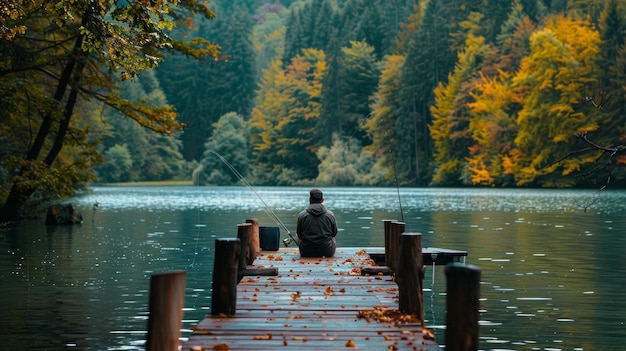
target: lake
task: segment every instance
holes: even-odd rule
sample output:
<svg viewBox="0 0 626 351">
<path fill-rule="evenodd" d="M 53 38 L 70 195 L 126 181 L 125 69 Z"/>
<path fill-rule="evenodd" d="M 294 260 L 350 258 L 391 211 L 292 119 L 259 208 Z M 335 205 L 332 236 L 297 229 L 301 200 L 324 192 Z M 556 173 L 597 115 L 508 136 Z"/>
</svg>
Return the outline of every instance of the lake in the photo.
<svg viewBox="0 0 626 351">
<path fill-rule="evenodd" d="M 267 212 L 268 207 L 294 233 L 297 214 L 307 205 L 309 188 L 287 187 L 212 187 L 174 186 L 170 187 L 130 186 L 126 187 L 93 187 L 90 192 L 69 200 L 81 210 L 84 220 L 81 225 L 52 227 L 43 225 L 43 219 L 0 225 L 0 295 L 3 301 L 0 322 L 1 349 L 22 350 L 143 350 L 146 336 L 150 276 L 154 273 L 184 269 L 187 275 L 183 337 L 209 312 L 215 238 L 236 237 L 237 225 L 249 218 L 258 218 L 261 225 L 278 226 Z M 326 206 L 335 212 L 340 230 L 337 240 L 339 246 L 384 246 L 383 219 L 405 220 L 407 232 L 423 233 L 423 246 L 468 250 L 467 262 L 481 268 L 480 348 L 486 350 L 613 350 L 622 348 L 626 337 L 626 191 L 403 188 L 326 188 Z M 435 331 L 440 343 L 444 344 L 445 306 L 445 277 L 442 267 L 427 267 L 424 288 L 426 325 Z"/>
</svg>

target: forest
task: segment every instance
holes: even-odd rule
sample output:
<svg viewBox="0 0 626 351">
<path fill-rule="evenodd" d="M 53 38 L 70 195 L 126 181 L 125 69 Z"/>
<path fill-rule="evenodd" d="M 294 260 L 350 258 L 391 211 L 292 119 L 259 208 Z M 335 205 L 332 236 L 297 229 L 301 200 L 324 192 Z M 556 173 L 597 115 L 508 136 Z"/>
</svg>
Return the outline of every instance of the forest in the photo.
<svg viewBox="0 0 626 351">
<path fill-rule="evenodd" d="M 622 144 L 626 138 L 626 4 L 619 0 L 225 0 L 200 1 L 82 0 L 72 1 L 9 0 L 0 10 L 0 190 L 5 218 L 30 205 L 73 194 L 93 183 L 181 180 L 198 185 L 232 185 L 240 180 L 220 158 L 224 159 L 253 185 L 367 186 L 593 187 L 626 185 Z"/>
</svg>

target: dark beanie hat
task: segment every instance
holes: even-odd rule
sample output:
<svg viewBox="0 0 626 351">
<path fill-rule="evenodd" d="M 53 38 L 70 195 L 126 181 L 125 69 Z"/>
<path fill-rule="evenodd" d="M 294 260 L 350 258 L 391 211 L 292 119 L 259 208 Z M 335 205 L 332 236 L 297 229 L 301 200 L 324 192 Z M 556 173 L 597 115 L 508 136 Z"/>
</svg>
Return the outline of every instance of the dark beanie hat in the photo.
<svg viewBox="0 0 626 351">
<path fill-rule="evenodd" d="M 323 194 L 321 190 L 317 189 L 312 189 L 310 192 L 310 200 L 311 198 L 312 202 L 319 203 L 321 202 L 323 198 Z"/>
</svg>

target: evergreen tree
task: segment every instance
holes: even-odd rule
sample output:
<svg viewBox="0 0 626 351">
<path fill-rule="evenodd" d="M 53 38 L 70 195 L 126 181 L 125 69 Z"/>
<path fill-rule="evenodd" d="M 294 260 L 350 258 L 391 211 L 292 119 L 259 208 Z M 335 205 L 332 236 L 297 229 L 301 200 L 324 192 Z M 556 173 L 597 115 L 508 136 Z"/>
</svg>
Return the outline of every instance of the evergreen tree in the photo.
<svg viewBox="0 0 626 351">
<path fill-rule="evenodd" d="M 336 12 L 333 0 L 307 0 L 299 6 L 292 7 L 286 23 L 285 45 L 282 62 L 290 62 L 293 57 L 301 54 L 303 49 L 311 48 L 326 51 L 327 45 L 331 40 L 331 36 L 334 31 L 334 21 Z"/>
<path fill-rule="evenodd" d="M 390 184 L 396 178 L 395 149 L 399 147 L 398 143 L 397 132 L 402 129 L 396 127 L 398 117 L 394 114 L 399 104 L 399 81 L 402 67 L 404 60 L 404 56 L 397 55 L 393 55 L 386 58 L 383 66 L 381 75 L 378 86 L 371 109 L 371 116 L 366 122 L 363 127 L 372 141 L 371 145 L 366 145 L 365 149 L 371 152 L 376 162 L 372 171 L 376 173 L 381 173 L 380 182 Z"/>
<path fill-rule="evenodd" d="M 431 119 L 429 107 L 434 101 L 433 91 L 441 81 L 445 83 L 448 74 L 454 66 L 455 51 L 451 34 L 457 29 L 450 24 L 461 22 L 462 18 L 456 18 L 452 17 L 454 5 L 446 3 L 446 0 L 429 0 L 420 24 L 409 43 L 400 81 L 400 105 L 395 113 L 398 117 L 396 128 L 398 128 L 398 148 L 396 148 L 396 157 L 399 167 L 398 172 L 408 184 L 421 185 L 427 184 L 431 178 L 432 143 L 428 129 Z"/>
<path fill-rule="evenodd" d="M 376 90 L 378 80 L 380 74 L 373 47 L 363 42 L 351 42 L 351 46 L 342 49 L 343 54 L 340 59 L 339 64 L 341 67 L 339 78 L 339 89 L 341 93 L 340 99 L 344 102 L 339 109 L 340 118 L 335 120 L 336 126 L 334 130 L 341 135 L 353 137 L 368 145 L 368 142 L 360 129 L 360 127 L 368 116 L 370 111 L 371 97 Z"/>
<path fill-rule="evenodd" d="M 168 100 L 172 101 L 179 111 L 181 120 L 186 126 L 182 137 L 184 148 L 183 154 L 187 160 L 197 160 L 202 156 L 206 137 L 211 134 L 213 124 L 223 115 L 229 112 L 235 112 L 249 119 L 254 102 L 254 91 L 256 87 L 256 71 L 252 32 L 253 24 L 252 18 L 245 8 L 227 6 L 226 9 L 216 9 L 218 16 L 216 20 L 199 22 L 198 30 L 203 36 L 213 38 L 222 47 L 220 60 L 200 62 L 189 60 L 182 56 L 172 57 L 159 72 Z"/>
<path fill-rule="evenodd" d="M 626 141 L 626 9 L 623 5 L 620 7 L 617 0 L 608 0 L 599 20 L 601 57 L 599 65 L 602 70 L 601 83 L 598 91 L 587 91 L 585 95 L 594 99 L 594 103 L 603 105 L 599 106 L 602 117 L 595 140 L 603 145 L 614 145 Z M 613 177 L 617 179 L 626 179 L 626 169 L 621 168 L 614 171 Z"/>
</svg>

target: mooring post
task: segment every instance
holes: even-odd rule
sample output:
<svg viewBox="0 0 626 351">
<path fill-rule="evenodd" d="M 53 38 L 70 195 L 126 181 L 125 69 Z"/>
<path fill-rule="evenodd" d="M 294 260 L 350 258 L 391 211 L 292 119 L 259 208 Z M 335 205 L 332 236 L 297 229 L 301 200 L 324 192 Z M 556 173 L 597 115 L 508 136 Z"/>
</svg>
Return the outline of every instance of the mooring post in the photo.
<svg viewBox="0 0 626 351">
<path fill-rule="evenodd" d="M 246 219 L 246 223 L 252 223 L 252 231 L 250 237 L 250 249 L 251 255 L 248 262 L 249 265 L 253 264 L 254 261 L 261 250 L 260 245 L 259 227 L 259 223 L 258 219 L 254 218 L 250 219 Z"/>
<path fill-rule="evenodd" d="M 213 272 L 211 315 L 227 314 L 225 315 L 235 315 L 236 311 L 237 287 L 239 271 L 238 266 L 241 252 L 240 245 L 240 240 L 237 238 L 226 238 L 222 239 L 216 239 L 215 244 L 215 254 Z"/>
<path fill-rule="evenodd" d="M 237 225 L 238 229 L 237 234 L 237 238 L 240 239 L 240 247 L 241 253 L 239 261 L 239 271 L 245 270 L 248 264 L 250 264 L 255 260 L 250 258 L 253 254 L 252 251 L 254 250 L 250 245 L 252 230 L 252 223 L 242 223 Z"/>
<path fill-rule="evenodd" d="M 384 238 L 385 258 L 385 265 L 389 266 L 390 258 L 389 260 L 390 254 L 390 247 L 389 243 L 390 237 L 391 224 L 394 220 L 383 220 L 384 230 Z"/>
<path fill-rule="evenodd" d="M 423 293 L 422 288 L 423 284 L 424 270 L 422 259 L 422 235 L 419 233 L 402 233 L 401 239 L 398 269 L 396 279 L 399 290 L 399 309 L 401 313 L 414 314 L 423 322 L 424 320 L 424 314 Z"/>
<path fill-rule="evenodd" d="M 398 270 L 399 259 L 400 241 L 401 234 L 405 231 L 405 222 L 399 222 L 395 221 L 391 223 L 390 238 L 389 242 L 390 252 L 390 259 L 387 265 L 396 274 Z"/>
<path fill-rule="evenodd" d="M 478 350 L 479 344 L 479 313 L 480 281 L 481 273 L 479 268 L 472 265 L 457 263 L 449 263 L 445 268 L 445 272 L 447 284 L 446 309 L 447 311 L 446 315 L 445 348 L 448 351 L 473 351 Z"/>
<path fill-rule="evenodd" d="M 174 351 L 179 349 L 180 330 L 182 325 L 186 277 L 186 271 L 174 271 L 151 275 L 150 281 L 149 304 L 149 314 L 146 347 L 146 351 Z"/>
</svg>

